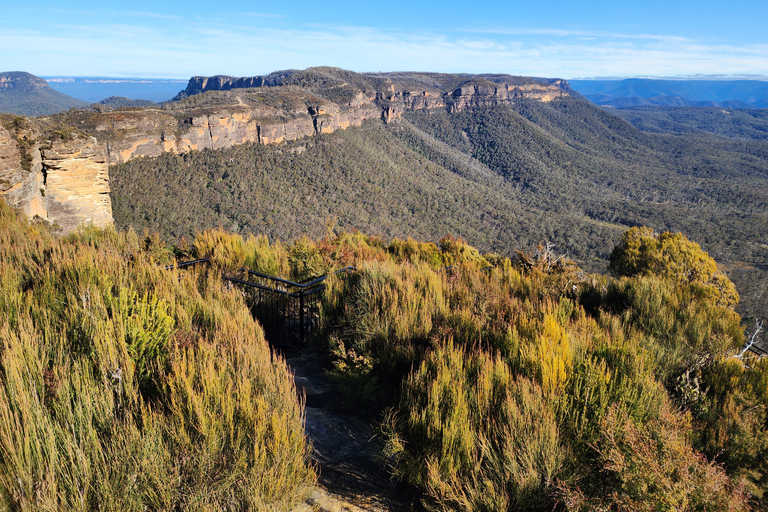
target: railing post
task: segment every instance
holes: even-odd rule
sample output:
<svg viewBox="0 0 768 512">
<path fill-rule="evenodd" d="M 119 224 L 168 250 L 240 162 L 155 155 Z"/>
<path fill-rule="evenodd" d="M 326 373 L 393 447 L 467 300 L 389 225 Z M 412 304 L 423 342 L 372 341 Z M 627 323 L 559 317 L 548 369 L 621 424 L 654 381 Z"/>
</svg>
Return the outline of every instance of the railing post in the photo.
<svg viewBox="0 0 768 512">
<path fill-rule="evenodd" d="M 304 311 L 305 307 L 305 301 L 304 290 L 303 288 L 299 290 L 300 306 L 300 313 L 299 311 L 300 319 L 300 342 L 301 346 L 304 346 L 305 338 L 305 315 Z"/>
</svg>

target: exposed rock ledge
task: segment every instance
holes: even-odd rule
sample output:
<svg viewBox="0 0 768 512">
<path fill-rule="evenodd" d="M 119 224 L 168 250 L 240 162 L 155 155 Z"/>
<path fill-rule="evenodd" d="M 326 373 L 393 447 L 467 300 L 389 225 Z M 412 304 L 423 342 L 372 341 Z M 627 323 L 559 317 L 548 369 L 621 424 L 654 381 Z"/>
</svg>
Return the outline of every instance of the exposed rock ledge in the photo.
<svg viewBox="0 0 768 512">
<path fill-rule="evenodd" d="M 487 75 L 492 81 L 481 76 L 424 74 L 397 75 L 366 76 L 340 70 L 320 68 L 315 70 L 278 72 L 266 77 L 195 77 L 178 100 L 161 108 L 129 109 L 110 111 L 76 110 L 50 117 L 23 121 L 22 126 L 0 126 L 0 192 L 10 204 L 32 217 L 36 216 L 58 223 L 66 233 L 84 222 L 104 227 L 112 222 L 109 194 L 108 166 L 142 156 L 156 157 L 165 152 L 181 153 L 208 148 L 221 149 L 244 143 L 273 144 L 361 125 L 367 118 L 397 123 L 405 110 L 445 108 L 452 112 L 471 107 L 511 104 L 523 98 L 547 102 L 570 95 L 565 81 L 546 82 L 503 75 Z M 443 87 L 452 80 L 460 85 Z M 425 88 L 412 87 L 424 82 Z"/>
<path fill-rule="evenodd" d="M 38 217 L 56 223 L 65 233 L 73 231 L 79 224 L 92 224 L 99 227 L 104 227 L 113 223 L 109 187 L 106 148 L 91 136 L 73 136 L 65 140 L 50 140 L 43 144 L 36 142 L 25 144 L 19 143 L 11 132 L 0 125 L 0 193 L 10 205 L 21 210 L 30 218 Z M 31 133 L 26 131 L 19 134 L 23 137 L 31 138 Z M 26 153 L 26 158 L 22 158 L 22 153 Z"/>
</svg>

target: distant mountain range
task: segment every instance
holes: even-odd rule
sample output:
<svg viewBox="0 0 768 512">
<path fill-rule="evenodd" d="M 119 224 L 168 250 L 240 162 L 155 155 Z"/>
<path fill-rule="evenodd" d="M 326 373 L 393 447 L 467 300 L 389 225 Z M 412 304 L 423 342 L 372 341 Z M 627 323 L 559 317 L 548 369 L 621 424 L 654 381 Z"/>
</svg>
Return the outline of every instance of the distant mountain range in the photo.
<svg viewBox="0 0 768 512">
<path fill-rule="evenodd" d="M 97 103 L 101 108 L 112 109 L 124 107 L 143 107 L 154 105 L 156 101 L 168 100 L 182 89 L 187 81 L 78 78 L 56 78 L 49 81 L 26 72 L 1 72 L 0 77 L 0 113 L 23 115 L 32 117 L 55 114 L 74 108 L 84 108 Z M 71 91 L 73 95 L 66 94 L 62 91 Z M 130 99 L 140 97 L 144 99 Z"/>
<path fill-rule="evenodd" d="M 74 107 L 87 107 L 89 103 L 72 97 L 52 89 L 44 79 L 25 72 L 15 71 L 17 72 L 0 72 L 0 112 L 31 116 L 48 115 L 67 110 Z"/>
<path fill-rule="evenodd" d="M 657 106 L 694 106 L 736 108 L 768 108 L 768 81 L 754 80 L 673 80 L 632 78 L 621 80 L 569 80 L 571 87 L 592 102 L 598 105 L 620 108 L 650 105 Z"/>
<path fill-rule="evenodd" d="M 46 77 L 45 78 L 50 86 L 55 90 L 90 103 L 99 102 L 105 98 L 116 96 L 159 102 L 170 100 L 186 86 L 187 80 L 164 78 L 137 78 L 103 77 Z"/>
<path fill-rule="evenodd" d="M 143 106 L 185 97 L 190 94 L 189 88 L 196 84 L 195 77 L 189 82 L 177 79 L 92 77 L 48 77 L 44 79 L 25 72 L 0 72 L 0 112 L 31 116 L 48 115 L 67 110 L 73 107 L 83 107 L 96 103 L 111 108 Z M 632 108 L 648 106 L 677 107 L 713 107 L 733 109 L 768 108 L 768 81 L 754 80 L 686 80 L 640 79 L 633 78 L 620 80 L 580 80 L 560 81 L 560 87 L 574 94 L 579 94 L 596 105 L 618 108 Z M 265 77 L 251 77 L 251 80 L 260 79 L 265 83 L 241 84 L 230 84 L 232 77 L 210 77 L 208 87 L 225 89 L 233 86 L 246 87 L 268 85 L 288 71 L 274 73 Z"/>
</svg>

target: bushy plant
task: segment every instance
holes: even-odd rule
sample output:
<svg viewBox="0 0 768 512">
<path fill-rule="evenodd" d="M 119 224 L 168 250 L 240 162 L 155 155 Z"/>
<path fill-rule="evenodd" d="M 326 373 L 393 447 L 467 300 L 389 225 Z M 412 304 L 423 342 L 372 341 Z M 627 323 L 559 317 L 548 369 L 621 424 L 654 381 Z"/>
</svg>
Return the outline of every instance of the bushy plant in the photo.
<svg viewBox="0 0 768 512">
<path fill-rule="evenodd" d="M 303 433 L 303 412 L 284 362 L 272 354 L 239 293 L 222 286 L 219 274 L 166 271 L 135 234 L 89 228 L 59 240 L 42 227 L 29 226 L 0 201 L 0 466 L 0 508 L 12 510 L 221 510 L 225 509 L 290 510 L 310 493 L 314 478 Z"/>
<path fill-rule="evenodd" d="M 722 272 L 718 272 L 716 262 L 694 242 L 687 239 L 683 234 L 666 232 L 658 234 L 648 227 L 634 227 L 626 232 L 611 254 L 610 270 L 618 276 L 654 275 L 677 284 L 687 284 L 699 289 L 699 293 L 712 298 L 716 304 L 735 308 L 739 298 L 734 285 Z"/>
<path fill-rule="evenodd" d="M 242 267 L 246 258 L 246 254 L 243 240 L 241 236 L 229 234 L 220 228 L 218 229 L 207 230 L 197 234 L 194 243 L 194 254 L 196 258 L 205 258 L 210 260 L 213 265 L 225 270 L 236 270 Z"/>
<path fill-rule="evenodd" d="M 731 481 L 722 467 L 708 461 L 693 449 L 688 441 L 692 428 L 688 417 L 663 406 L 659 417 L 643 424 L 637 424 L 612 409 L 602 421 L 600 438 L 595 445 L 602 478 L 584 483 L 585 487 L 571 486 L 560 483 L 561 501 L 567 511 L 615 510 L 622 511 L 701 510 L 750 511 L 749 496 L 742 484 Z"/>
<path fill-rule="evenodd" d="M 504 361 L 480 351 L 467 352 L 449 339 L 435 349 L 404 383 L 402 397 L 384 428 L 392 434 L 388 441 L 389 454 L 398 460 L 396 474 L 423 488 L 429 504 L 440 510 L 551 510 L 552 501 L 549 491 L 562 470 L 568 452 L 562 448 L 555 414 L 542 389 L 530 380 L 512 375 Z"/>
</svg>

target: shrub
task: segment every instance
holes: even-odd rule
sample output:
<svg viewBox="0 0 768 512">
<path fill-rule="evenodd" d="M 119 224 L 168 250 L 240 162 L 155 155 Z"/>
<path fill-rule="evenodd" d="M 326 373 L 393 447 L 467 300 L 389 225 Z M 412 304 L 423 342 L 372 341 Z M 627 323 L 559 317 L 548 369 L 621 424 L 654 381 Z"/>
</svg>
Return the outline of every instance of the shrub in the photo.
<svg viewBox="0 0 768 512">
<path fill-rule="evenodd" d="M 222 286 L 218 272 L 196 275 L 192 272 L 165 271 L 151 248 L 143 247 L 135 234 L 88 228 L 60 240 L 18 218 L 0 200 L 0 508 L 16 510 L 124 510 L 221 509 L 289 510 L 306 498 L 315 482 L 303 433 L 303 412 L 284 362 L 271 354 L 260 327 L 254 322 L 239 293 Z"/>
<path fill-rule="evenodd" d="M 699 288 L 702 294 L 713 297 L 718 305 L 733 307 L 738 303 L 738 295 L 733 284 L 725 275 L 718 271 L 715 261 L 694 242 L 690 241 L 682 234 L 666 232 L 659 234 L 646 227 L 635 227 L 626 232 L 611 254 L 610 270 L 615 274 L 621 276 L 654 275 L 677 284 L 688 284 Z"/>
<path fill-rule="evenodd" d="M 599 457 L 601 478 L 583 484 L 592 488 L 587 490 L 560 483 L 561 501 L 566 510 L 580 511 L 603 510 L 638 511 L 681 510 L 708 510 L 741 511 L 749 510 L 748 495 L 741 484 L 734 485 L 720 466 L 711 463 L 691 448 L 688 438 L 691 432 L 690 420 L 684 415 L 673 412 L 664 407 L 658 419 L 639 425 L 617 413 L 616 409 L 611 410 L 601 423 L 601 437 L 594 447 Z"/>
<path fill-rule="evenodd" d="M 238 235 L 233 235 L 226 232 L 220 228 L 213 230 L 207 230 L 200 233 L 195 237 L 194 246 L 194 254 L 196 258 L 205 258 L 210 259 L 211 263 L 217 267 L 230 271 L 236 270 L 242 267 L 245 262 L 246 255 L 243 238 Z"/>
<path fill-rule="evenodd" d="M 527 379 L 513 376 L 504 361 L 481 352 L 466 352 L 449 340 L 436 348 L 404 383 L 401 402 L 389 417 L 387 425 L 389 453 L 397 459 L 396 475 L 425 489 L 427 501 L 439 510 L 551 510 L 552 504 L 549 491 L 562 469 L 567 453 L 561 446 L 556 417 L 539 386 Z"/>
</svg>

